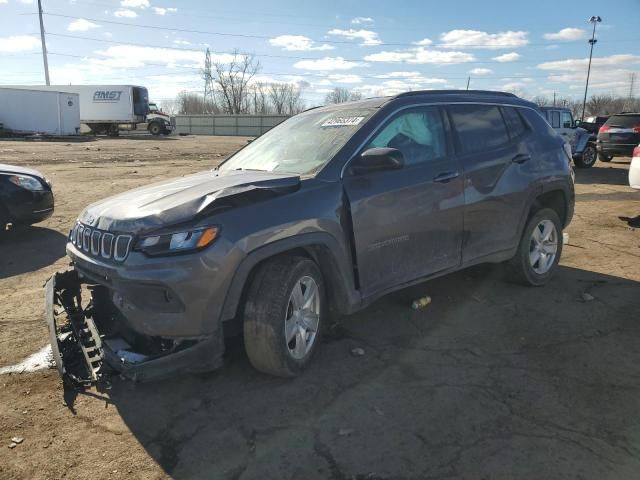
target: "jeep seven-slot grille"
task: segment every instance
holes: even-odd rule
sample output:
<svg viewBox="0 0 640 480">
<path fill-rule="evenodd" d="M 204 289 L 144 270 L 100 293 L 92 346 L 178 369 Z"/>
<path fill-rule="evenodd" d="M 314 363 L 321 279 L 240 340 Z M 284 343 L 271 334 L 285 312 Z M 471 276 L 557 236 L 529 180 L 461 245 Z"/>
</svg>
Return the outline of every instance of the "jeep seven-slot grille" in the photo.
<svg viewBox="0 0 640 480">
<path fill-rule="evenodd" d="M 76 223 L 70 234 L 70 241 L 79 249 L 95 257 L 106 259 L 112 259 L 116 261 L 121 262 L 125 260 L 130 250 L 132 239 L 132 235 L 121 234 L 117 235 L 88 227 L 80 223 Z"/>
</svg>

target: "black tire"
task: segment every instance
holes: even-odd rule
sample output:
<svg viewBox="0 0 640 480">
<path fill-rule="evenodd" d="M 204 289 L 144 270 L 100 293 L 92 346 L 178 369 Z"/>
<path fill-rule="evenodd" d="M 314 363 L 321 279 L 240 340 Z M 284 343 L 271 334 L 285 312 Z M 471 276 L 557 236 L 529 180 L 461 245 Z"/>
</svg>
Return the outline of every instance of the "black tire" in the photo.
<svg viewBox="0 0 640 480">
<path fill-rule="evenodd" d="M 598 159 L 602 162 L 610 162 L 613 158 L 613 156 L 612 155 L 608 155 L 601 152 L 600 152 L 598 156 Z"/>
<path fill-rule="evenodd" d="M 524 229 L 516 254 L 507 264 L 508 275 L 511 280 L 527 285 L 534 286 L 541 286 L 547 283 L 553 275 L 561 258 L 563 243 L 562 224 L 557 214 L 554 210 L 547 208 L 542 208 L 530 216 Z M 555 229 L 556 241 L 556 253 L 547 271 L 543 273 L 538 273 L 531 263 L 530 254 L 535 247 L 533 238 L 534 230 L 544 221 L 550 221 L 553 225 Z"/>
<path fill-rule="evenodd" d="M 166 136 L 170 135 L 171 134 L 171 130 L 166 130 L 166 129 L 162 131 L 162 134 Z"/>
<path fill-rule="evenodd" d="M 277 376 L 288 377 L 296 376 L 306 367 L 319 343 L 327 312 L 323 279 L 320 271 L 314 262 L 306 258 L 297 256 L 281 256 L 270 260 L 261 265 L 251 281 L 244 308 L 244 339 L 246 352 L 251 363 L 257 370 Z M 312 340 L 309 335 L 309 342 L 301 345 L 309 345 L 309 350 L 300 358 L 296 358 L 290 349 L 293 341 L 298 342 L 298 336 L 288 343 L 285 337 L 285 319 L 290 318 L 294 322 L 292 300 L 293 290 L 302 280 L 311 277 L 317 287 L 317 299 L 319 311 L 317 328 Z"/>
<path fill-rule="evenodd" d="M 576 167 L 581 168 L 591 168 L 596 162 L 598 155 L 595 146 L 589 143 L 579 157 L 574 160 Z"/>
<path fill-rule="evenodd" d="M 161 134 L 163 129 L 162 128 L 157 122 L 154 122 L 150 124 L 149 123 L 148 130 L 152 135 L 157 136 Z"/>
<path fill-rule="evenodd" d="M 110 137 L 118 137 L 119 135 L 119 126 L 116 124 L 112 124 L 108 126 L 107 131 L 107 135 Z"/>
</svg>

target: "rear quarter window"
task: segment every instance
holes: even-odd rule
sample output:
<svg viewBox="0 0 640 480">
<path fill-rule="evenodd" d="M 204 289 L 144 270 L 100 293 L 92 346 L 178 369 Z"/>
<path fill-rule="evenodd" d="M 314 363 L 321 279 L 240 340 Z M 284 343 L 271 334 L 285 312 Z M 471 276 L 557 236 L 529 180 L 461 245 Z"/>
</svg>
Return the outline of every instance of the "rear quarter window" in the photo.
<svg viewBox="0 0 640 480">
<path fill-rule="evenodd" d="M 450 113 L 453 124 L 457 134 L 459 146 L 461 153 L 470 153 L 494 149 L 509 143 L 509 136 L 501 112 L 497 106 L 487 105 L 477 105 L 450 105 L 448 109 Z"/>
<path fill-rule="evenodd" d="M 511 138 L 517 138 L 521 136 L 526 132 L 527 128 L 517 108 L 511 107 L 503 107 L 503 112 L 505 121 L 507 125 Z"/>
</svg>

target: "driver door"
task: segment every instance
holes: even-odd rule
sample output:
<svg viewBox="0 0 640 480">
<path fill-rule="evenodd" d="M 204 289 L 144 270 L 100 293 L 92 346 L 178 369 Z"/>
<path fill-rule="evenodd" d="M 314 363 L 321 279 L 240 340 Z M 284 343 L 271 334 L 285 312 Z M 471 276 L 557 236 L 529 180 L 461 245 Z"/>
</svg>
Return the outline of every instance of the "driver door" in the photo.
<svg viewBox="0 0 640 480">
<path fill-rule="evenodd" d="M 343 181 L 350 205 L 359 281 L 363 296 L 368 296 L 443 270 L 458 266 L 461 260 L 464 203 L 462 171 L 448 144 L 443 113 L 439 107 L 421 107 L 398 113 L 383 125 L 359 154 L 370 148 L 383 147 L 395 148 L 403 152 L 404 168 L 353 175 L 347 167 Z"/>
</svg>

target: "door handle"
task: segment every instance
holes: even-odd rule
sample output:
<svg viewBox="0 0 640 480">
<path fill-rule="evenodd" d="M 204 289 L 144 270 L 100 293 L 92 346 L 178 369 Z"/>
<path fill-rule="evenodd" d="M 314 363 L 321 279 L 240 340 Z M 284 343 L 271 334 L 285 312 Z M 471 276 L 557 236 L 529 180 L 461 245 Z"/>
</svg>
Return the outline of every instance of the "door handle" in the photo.
<svg viewBox="0 0 640 480">
<path fill-rule="evenodd" d="M 446 183 L 458 177 L 459 176 L 459 172 L 445 172 L 439 174 L 433 178 L 433 181 L 439 183 Z"/>
<path fill-rule="evenodd" d="M 526 162 L 530 160 L 531 159 L 530 155 L 526 154 L 518 154 L 512 158 L 512 162 L 515 163 L 521 164 Z"/>
</svg>

